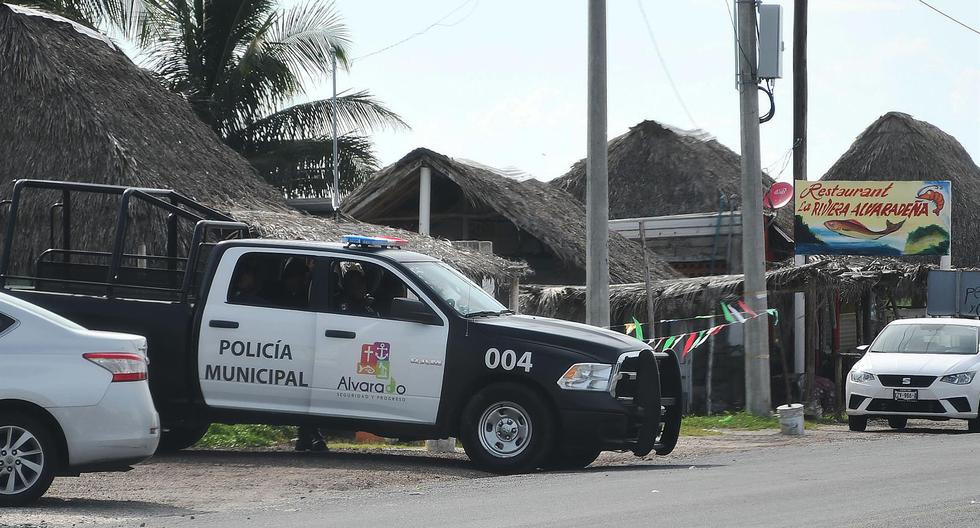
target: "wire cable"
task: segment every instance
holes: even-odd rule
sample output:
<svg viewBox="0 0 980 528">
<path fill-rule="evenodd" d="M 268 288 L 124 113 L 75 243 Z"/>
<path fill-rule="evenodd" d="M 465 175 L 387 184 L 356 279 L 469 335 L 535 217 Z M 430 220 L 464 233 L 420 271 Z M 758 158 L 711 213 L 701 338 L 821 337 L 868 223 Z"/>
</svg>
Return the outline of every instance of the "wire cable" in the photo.
<svg viewBox="0 0 980 528">
<path fill-rule="evenodd" d="M 351 63 L 382 53 L 416 38 L 423 35 L 432 29 L 438 27 L 452 27 L 460 24 L 470 17 L 476 10 L 480 0 L 465 0 L 451 11 L 425 28 L 389 45 L 366 54 L 353 58 Z M 455 22 L 444 24 L 444 21 L 472 2 L 473 8 L 461 18 Z"/>
<path fill-rule="evenodd" d="M 751 63 L 747 55 L 738 38 L 738 28 L 730 6 L 729 7 L 728 0 L 722 0 L 725 4 L 728 15 L 732 25 L 736 45 L 747 65 Z M 742 68 L 737 64 L 737 69 L 740 73 Z M 755 78 L 756 72 L 752 72 L 753 79 Z"/>
<path fill-rule="evenodd" d="M 698 129 L 700 128 L 688 108 L 681 94 L 674 81 L 664 58 L 659 47 L 641 0 L 636 0 L 647 30 L 648 35 L 650 39 L 662 68 L 675 96 L 687 117 L 693 126 Z"/>
<path fill-rule="evenodd" d="M 980 31 L 966 24 L 942 11 L 923 0 L 917 0 L 922 4 L 950 20 L 972 32 L 980 35 Z"/>
</svg>

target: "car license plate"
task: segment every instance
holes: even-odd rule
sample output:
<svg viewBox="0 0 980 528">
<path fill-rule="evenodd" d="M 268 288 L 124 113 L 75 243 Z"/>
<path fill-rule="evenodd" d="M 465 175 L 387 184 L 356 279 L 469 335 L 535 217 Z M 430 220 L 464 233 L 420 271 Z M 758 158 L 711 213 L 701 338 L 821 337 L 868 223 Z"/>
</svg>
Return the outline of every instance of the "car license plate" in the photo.
<svg viewBox="0 0 980 528">
<path fill-rule="evenodd" d="M 918 401 L 918 391 L 914 389 L 893 389 L 893 396 L 894 400 L 905 401 Z"/>
</svg>

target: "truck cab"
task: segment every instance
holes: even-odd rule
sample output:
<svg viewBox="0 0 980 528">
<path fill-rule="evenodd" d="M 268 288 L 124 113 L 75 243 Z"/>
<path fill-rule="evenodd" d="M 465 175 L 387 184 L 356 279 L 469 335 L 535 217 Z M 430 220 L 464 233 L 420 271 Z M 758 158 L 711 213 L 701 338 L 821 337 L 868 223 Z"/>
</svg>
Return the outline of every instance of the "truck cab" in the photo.
<svg viewBox="0 0 980 528">
<path fill-rule="evenodd" d="M 151 389 L 172 449 L 195 442 L 211 423 L 309 424 L 336 430 L 356 430 L 405 439 L 459 437 L 470 459 L 479 467 L 504 474 L 540 468 L 581 467 L 593 461 L 602 450 L 630 450 L 641 457 L 653 450 L 665 455 L 674 447 L 680 427 L 680 374 L 673 352 L 654 353 L 646 343 L 611 331 L 572 322 L 515 314 L 462 274 L 440 260 L 402 248 L 404 240 L 351 235 L 338 242 L 309 242 L 240 238 L 206 242 L 209 227 L 244 234 L 229 217 L 200 217 L 192 241 L 205 248 L 172 269 L 183 273 L 172 296 L 140 294 L 140 280 L 152 281 L 149 262 L 129 280 L 117 246 L 105 252 L 105 283 L 80 284 L 81 265 L 73 266 L 71 248 L 57 248 L 57 267 L 42 253 L 31 276 L 13 281 L 7 257 L 15 227 L 9 220 L 0 274 L 6 290 L 95 328 L 139 333 L 148 337 Z M 34 183 L 49 188 L 84 184 Z M 82 192 L 104 192 L 103 186 L 85 187 Z"/>
</svg>

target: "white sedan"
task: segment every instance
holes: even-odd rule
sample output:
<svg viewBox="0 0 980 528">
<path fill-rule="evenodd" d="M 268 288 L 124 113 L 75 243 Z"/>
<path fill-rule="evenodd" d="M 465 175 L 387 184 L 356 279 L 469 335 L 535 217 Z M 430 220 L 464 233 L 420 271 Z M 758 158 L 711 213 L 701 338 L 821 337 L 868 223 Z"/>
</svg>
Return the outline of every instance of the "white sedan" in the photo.
<svg viewBox="0 0 980 528">
<path fill-rule="evenodd" d="M 850 371 L 846 383 L 846 399 L 849 428 L 853 431 L 864 431 L 869 418 L 886 417 L 891 428 L 904 429 L 908 418 L 944 419 L 966 419 L 971 432 L 980 432 L 978 409 L 980 402 L 980 380 L 974 381 L 980 366 L 978 342 L 979 320 L 946 318 L 896 320 L 886 326 Z"/>
<path fill-rule="evenodd" d="M 0 506 L 21 505 L 35 500 L 45 493 L 55 475 L 76 475 L 82 472 L 123 470 L 153 454 L 159 441 L 159 419 L 153 405 L 147 381 L 146 340 L 141 336 L 88 330 L 51 312 L 5 294 L 0 294 Z"/>
</svg>

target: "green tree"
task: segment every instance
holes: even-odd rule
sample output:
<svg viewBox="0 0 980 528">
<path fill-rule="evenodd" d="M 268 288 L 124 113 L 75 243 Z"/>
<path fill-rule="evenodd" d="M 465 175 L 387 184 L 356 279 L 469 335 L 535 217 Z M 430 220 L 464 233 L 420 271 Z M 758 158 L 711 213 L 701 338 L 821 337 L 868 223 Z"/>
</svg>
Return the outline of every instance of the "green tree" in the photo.
<svg viewBox="0 0 980 528">
<path fill-rule="evenodd" d="M 245 156 L 270 183 L 282 189 L 287 196 L 328 196 L 332 186 L 332 146 L 331 119 L 335 110 L 329 98 L 298 103 L 313 87 L 330 81 L 332 55 L 336 56 L 338 68 L 348 69 L 349 34 L 332 2 L 310 0 L 284 9 L 275 0 L 38 0 L 31 3 L 99 28 L 117 30 L 140 47 L 150 69 L 156 72 L 168 89 L 183 94 L 201 120 L 210 126 L 229 146 Z M 407 127 L 403 120 L 366 91 L 338 94 L 336 105 L 341 193 L 351 190 L 379 166 L 367 134 L 388 127 Z"/>
</svg>

